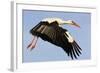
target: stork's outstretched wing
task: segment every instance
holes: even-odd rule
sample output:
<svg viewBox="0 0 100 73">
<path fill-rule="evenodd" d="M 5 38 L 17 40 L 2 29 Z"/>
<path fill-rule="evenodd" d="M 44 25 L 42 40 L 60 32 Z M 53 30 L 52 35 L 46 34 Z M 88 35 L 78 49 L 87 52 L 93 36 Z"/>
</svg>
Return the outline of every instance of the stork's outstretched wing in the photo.
<svg viewBox="0 0 100 73">
<path fill-rule="evenodd" d="M 50 27 L 47 29 L 52 31 L 47 33 L 47 32 L 44 34 L 48 35 L 47 38 L 45 36 L 46 41 L 47 41 L 51 43 L 56 45 L 57 46 L 62 48 L 68 55 L 69 56 L 73 59 L 76 58 L 76 60 L 78 56 L 80 56 L 82 50 L 76 42 L 68 32 L 67 30 L 66 33 L 61 33 L 66 30 L 63 29 L 63 31 L 59 29 L 62 29 L 60 27 L 58 28 L 53 29 Z"/>
<path fill-rule="evenodd" d="M 60 29 L 62 28 L 55 28 L 55 30 L 52 29 L 51 31 L 52 31 L 51 35 L 49 32 L 49 38 L 52 38 L 50 39 L 52 40 L 47 42 L 51 42 L 51 43 L 56 45 L 57 46 L 61 47 L 67 54 L 69 56 L 73 59 L 75 58 L 75 59 L 79 58 L 77 57 L 80 56 L 82 50 L 76 42 L 68 32 L 67 30 L 65 33 L 62 33 Z M 56 30 L 58 32 L 53 32 Z M 63 29 L 63 31 L 64 31 L 64 30 Z"/>
</svg>

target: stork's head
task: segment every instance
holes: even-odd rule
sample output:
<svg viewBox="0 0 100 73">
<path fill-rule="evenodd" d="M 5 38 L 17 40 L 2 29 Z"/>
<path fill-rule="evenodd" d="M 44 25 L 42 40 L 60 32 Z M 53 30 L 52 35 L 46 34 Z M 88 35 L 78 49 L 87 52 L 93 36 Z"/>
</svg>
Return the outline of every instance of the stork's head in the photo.
<svg viewBox="0 0 100 73">
<path fill-rule="evenodd" d="M 62 24 L 66 24 L 71 25 L 78 27 L 80 27 L 78 24 L 71 20 L 66 20 L 68 21 L 62 21 Z"/>
</svg>

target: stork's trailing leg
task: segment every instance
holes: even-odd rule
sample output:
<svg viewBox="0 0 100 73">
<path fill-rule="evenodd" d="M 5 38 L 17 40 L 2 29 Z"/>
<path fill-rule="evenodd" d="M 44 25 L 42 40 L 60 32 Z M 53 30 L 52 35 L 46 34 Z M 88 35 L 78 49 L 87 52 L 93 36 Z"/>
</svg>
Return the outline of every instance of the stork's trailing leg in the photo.
<svg viewBox="0 0 100 73">
<path fill-rule="evenodd" d="M 33 36 L 33 40 L 32 41 L 27 47 L 27 48 L 31 48 L 31 51 L 34 47 L 35 48 L 38 38 L 37 36 Z"/>
</svg>

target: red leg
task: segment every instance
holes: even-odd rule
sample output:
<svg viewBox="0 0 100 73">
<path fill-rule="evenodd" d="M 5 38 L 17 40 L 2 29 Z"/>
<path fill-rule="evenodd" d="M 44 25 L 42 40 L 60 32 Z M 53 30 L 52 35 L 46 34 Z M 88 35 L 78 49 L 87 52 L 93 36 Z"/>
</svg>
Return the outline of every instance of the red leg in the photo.
<svg viewBox="0 0 100 73">
<path fill-rule="evenodd" d="M 31 48 L 31 51 L 34 47 L 35 48 L 38 38 L 37 36 L 34 36 L 32 41 L 27 47 L 27 48 Z"/>
<path fill-rule="evenodd" d="M 35 48 L 38 38 L 36 35 L 35 38 L 34 42 L 32 42 L 31 49 L 31 51 L 34 47 Z"/>
<path fill-rule="evenodd" d="M 31 46 L 35 39 L 35 36 L 33 36 L 33 40 L 31 42 L 27 47 L 28 48 Z"/>
</svg>

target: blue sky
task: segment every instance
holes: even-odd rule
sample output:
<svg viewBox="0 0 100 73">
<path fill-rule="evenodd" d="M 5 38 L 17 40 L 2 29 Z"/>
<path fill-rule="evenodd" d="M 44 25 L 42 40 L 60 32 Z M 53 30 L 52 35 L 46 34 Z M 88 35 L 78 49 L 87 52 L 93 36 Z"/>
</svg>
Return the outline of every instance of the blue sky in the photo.
<svg viewBox="0 0 100 73">
<path fill-rule="evenodd" d="M 82 56 L 81 54 L 79 58 L 78 56 L 78 60 L 83 60 L 92 58 L 91 57 L 91 15 L 90 13 L 70 12 L 64 12 L 48 11 L 43 11 L 27 10 L 23 10 L 22 19 L 23 29 L 22 27 L 23 31 L 23 51 L 22 55 L 23 59 L 22 58 L 23 62 L 33 62 L 50 61 L 66 61 L 71 60 L 71 58 L 67 56 L 67 55 L 63 50 L 63 49 L 52 44 L 43 40 L 40 38 L 39 38 L 35 48 L 31 51 L 28 49 L 27 50 L 27 45 L 31 42 L 32 38 L 32 35 L 29 33 L 30 29 L 31 29 L 41 21 L 42 19 L 50 17 L 56 17 L 60 18 L 64 20 L 69 20 L 69 19 L 74 21 L 78 23 L 80 26 L 80 28 L 75 27 L 73 26 L 67 25 L 63 25 L 62 27 L 68 30 L 73 37 L 74 37 L 76 41 L 80 46 L 82 49 Z"/>
</svg>

